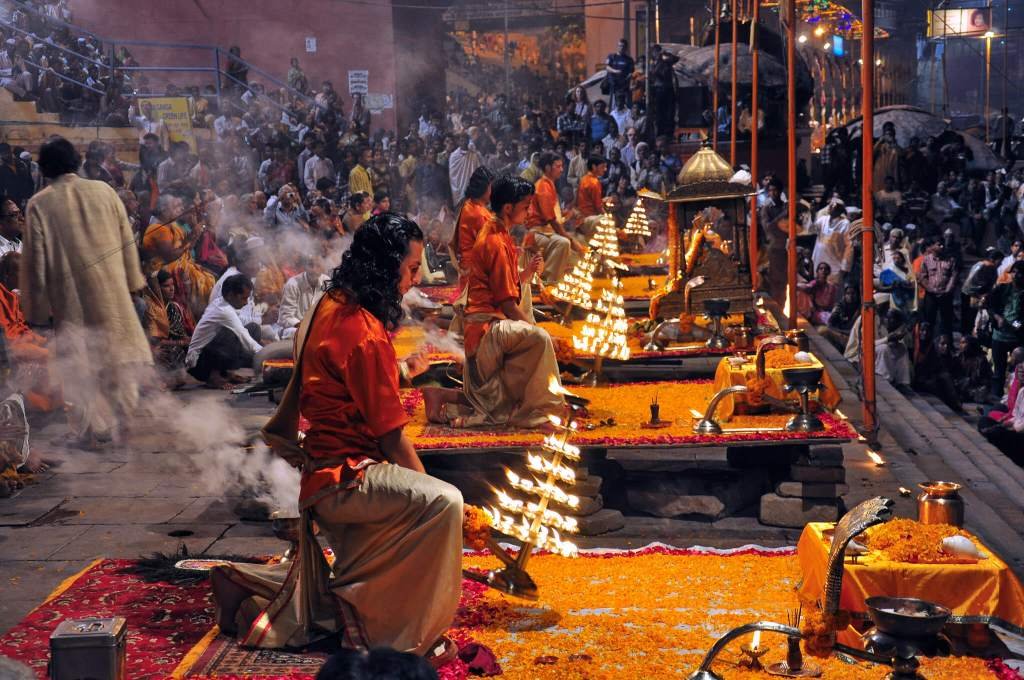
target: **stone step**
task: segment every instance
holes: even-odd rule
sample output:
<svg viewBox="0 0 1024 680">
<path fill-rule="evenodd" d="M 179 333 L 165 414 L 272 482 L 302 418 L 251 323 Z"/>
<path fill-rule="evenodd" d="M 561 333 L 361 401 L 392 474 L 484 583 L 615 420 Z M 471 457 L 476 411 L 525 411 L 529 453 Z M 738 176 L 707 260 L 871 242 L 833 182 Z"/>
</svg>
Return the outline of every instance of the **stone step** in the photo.
<svg viewBox="0 0 1024 680">
<path fill-rule="evenodd" d="M 834 498 L 824 498 L 820 499 L 784 497 L 774 493 L 762 495 L 760 506 L 759 518 L 761 523 L 772 526 L 795 528 L 802 527 L 809 522 L 836 522 L 841 515 L 842 501 Z"/>
<path fill-rule="evenodd" d="M 590 496 L 580 497 L 580 503 L 578 507 L 572 510 L 572 515 L 578 518 L 588 516 L 600 511 L 603 507 L 603 498 L 601 494 L 594 496 Z"/>
<path fill-rule="evenodd" d="M 594 513 L 584 517 L 577 518 L 579 530 L 579 534 L 583 536 L 592 536 L 603 534 L 621 529 L 625 526 L 625 519 L 621 511 L 604 508 Z"/>
<path fill-rule="evenodd" d="M 948 416 L 943 416 L 929 400 L 919 396 L 911 399 L 911 403 L 936 427 L 940 427 L 940 421 L 947 426 L 941 431 L 955 450 L 939 451 L 940 455 L 955 456 L 959 453 L 964 459 L 970 461 L 974 468 L 1004 494 L 1003 500 L 1009 500 L 1024 512 L 1024 487 L 1017 478 L 1020 468 L 995 448 L 1002 461 L 984 450 L 988 447 L 994 449 L 979 432 L 974 432 L 972 437 L 954 426 L 951 421 L 960 417 L 950 411 Z"/>
<path fill-rule="evenodd" d="M 589 475 L 584 479 L 577 479 L 575 485 L 564 488 L 567 492 L 580 497 L 593 497 L 598 495 L 603 481 L 602 477 L 595 475 Z"/>
<path fill-rule="evenodd" d="M 850 487 L 846 484 L 820 483 L 808 483 L 792 481 L 788 482 L 780 482 L 776 487 L 776 494 L 785 497 L 808 498 L 838 498 L 848 493 Z"/>
</svg>

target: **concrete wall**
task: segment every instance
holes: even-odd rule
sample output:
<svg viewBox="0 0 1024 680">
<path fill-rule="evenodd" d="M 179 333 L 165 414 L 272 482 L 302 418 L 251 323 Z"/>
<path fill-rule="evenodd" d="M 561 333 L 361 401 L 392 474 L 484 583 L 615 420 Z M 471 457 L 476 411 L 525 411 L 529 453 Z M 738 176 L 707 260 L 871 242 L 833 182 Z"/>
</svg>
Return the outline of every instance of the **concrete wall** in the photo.
<svg viewBox="0 0 1024 680">
<path fill-rule="evenodd" d="M 75 22 L 104 38 L 211 44 L 226 48 L 238 44 L 243 58 L 280 79 L 285 80 L 291 57 L 298 57 L 312 85 L 328 78 L 343 95 L 346 113 L 352 108 L 347 83 L 348 70 L 369 70 L 369 92 L 396 95 L 396 58 L 391 6 L 388 0 L 356 5 L 328 0 L 299 0 L 284 3 L 266 0 L 70 0 Z M 213 66 L 213 58 L 208 51 L 196 50 L 171 52 L 130 46 L 142 66 L 170 65 Z M 372 126 L 394 128 L 395 109 L 385 109 L 382 114 L 374 116 Z M 190 78 L 185 74 L 171 74 L 177 83 L 212 83 L 212 73 Z M 317 39 L 317 53 L 306 53 L 306 37 Z M 166 79 L 168 74 L 152 73 L 151 80 Z M 250 81 L 259 82 L 255 74 L 250 74 Z"/>
</svg>

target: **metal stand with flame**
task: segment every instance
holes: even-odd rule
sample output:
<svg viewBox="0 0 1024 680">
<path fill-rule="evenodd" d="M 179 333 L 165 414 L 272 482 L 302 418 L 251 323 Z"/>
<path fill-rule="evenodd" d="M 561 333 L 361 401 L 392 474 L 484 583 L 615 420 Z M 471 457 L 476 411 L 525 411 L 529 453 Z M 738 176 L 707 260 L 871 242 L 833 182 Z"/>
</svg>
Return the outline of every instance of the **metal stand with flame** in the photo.
<svg viewBox="0 0 1024 680">
<path fill-rule="evenodd" d="M 597 301 L 593 312 L 588 315 L 585 323 L 578 335 L 573 337 L 573 344 L 576 351 L 594 356 L 594 364 L 586 379 L 591 386 L 601 383 L 603 362 L 606 358 L 624 361 L 631 356 L 627 338 L 628 326 L 624 310 L 621 281 L 613 275 L 610 288 L 602 290 L 601 296 Z"/>
<path fill-rule="evenodd" d="M 576 479 L 575 466 L 565 464 L 579 462 L 581 449 L 567 442 L 578 425 L 555 416 L 548 416 L 555 431 L 544 438 L 540 453 L 527 452 L 527 469 L 534 474 L 531 480 L 506 468 L 506 476 L 511 489 L 521 493 L 527 500 L 516 499 L 504 490 L 497 490 L 498 508 L 490 508 L 492 528 L 517 539 L 522 546 L 515 556 L 489 536 L 487 547 L 504 563 L 504 567 L 483 574 L 464 570 L 466 577 L 511 595 L 531 600 L 538 599 L 538 587 L 526 570 L 533 549 L 540 548 L 565 557 L 576 557 L 578 548 L 572 543 L 561 538 L 563 533 L 575 533 L 578 529 L 576 519 L 551 509 L 553 504 L 572 510 L 579 507 L 579 498 L 564 491 L 560 485 L 574 485 Z M 553 378 L 552 391 L 565 392 Z"/>
</svg>

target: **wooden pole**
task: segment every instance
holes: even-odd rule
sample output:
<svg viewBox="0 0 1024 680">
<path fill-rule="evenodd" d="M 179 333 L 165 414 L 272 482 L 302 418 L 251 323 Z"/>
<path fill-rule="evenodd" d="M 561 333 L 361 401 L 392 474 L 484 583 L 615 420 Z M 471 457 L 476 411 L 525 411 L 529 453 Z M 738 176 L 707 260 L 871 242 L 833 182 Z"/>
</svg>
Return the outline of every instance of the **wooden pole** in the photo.
<svg viewBox="0 0 1024 680">
<path fill-rule="evenodd" d="M 991 124 L 990 117 L 990 88 L 991 66 L 991 50 L 992 32 L 990 31 L 985 34 L 985 66 L 984 89 L 984 113 L 985 141 L 987 145 L 990 141 L 990 128 Z"/>
<path fill-rule="evenodd" d="M 787 73 L 787 160 L 788 170 L 786 190 L 788 194 L 787 282 L 786 299 L 788 303 L 788 328 L 796 328 L 796 285 L 797 267 L 796 244 L 796 212 L 798 201 L 796 189 L 796 128 L 797 108 L 795 83 L 796 39 L 796 0 L 789 0 L 786 4 L 786 51 Z"/>
<path fill-rule="evenodd" d="M 750 167 L 752 183 L 756 191 L 760 180 L 758 163 L 759 139 L 757 122 L 759 114 L 759 77 L 758 68 L 759 60 L 758 31 L 759 9 L 759 0 L 752 0 L 753 4 L 752 13 L 752 28 L 750 46 L 752 64 L 751 117 L 751 160 Z M 759 258 L 757 193 L 751 197 L 749 244 L 751 277 L 753 289 L 757 290 L 759 286 L 758 262 Z"/>
<path fill-rule="evenodd" d="M 737 161 L 736 155 L 737 137 L 737 95 L 738 91 L 737 76 L 737 0 L 732 0 L 731 9 L 732 14 L 731 55 L 731 110 L 732 114 L 731 127 L 730 163 L 735 169 Z"/>
<path fill-rule="evenodd" d="M 712 137 L 712 147 L 717 153 L 718 141 L 718 119 L 719 97 L 720 41 L 720 17 L 721 11 L 720 0 L 715 0 L 714 5 L 714 20 L 713 24 L 715 33 L 714 46 L 713 96 L 713 109 L 712 120 L 713 124 Z"/>
<path fill-rule="evenodd" d="M 863 426 L 866 438 L 873 442 L 878 428 L 876 405 L 875 378 L 875 318 L 874 295 L 874 212 L 872 187 L 873 183 L 873 79 L 875 57 L 873 44 L 874 34 L 873 0 L 863 0 L 863 23 L 861 79 L 862 83 L 862 226 L 862 316 L 862 364 L 861 369 L 863 384 Z"/>
</svg>

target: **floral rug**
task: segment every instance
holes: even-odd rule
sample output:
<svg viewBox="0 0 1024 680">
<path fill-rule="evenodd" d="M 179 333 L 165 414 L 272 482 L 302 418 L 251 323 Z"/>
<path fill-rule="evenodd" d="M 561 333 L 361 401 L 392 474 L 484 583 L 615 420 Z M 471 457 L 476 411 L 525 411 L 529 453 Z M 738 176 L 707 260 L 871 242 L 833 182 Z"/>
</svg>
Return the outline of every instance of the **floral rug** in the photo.
<svg viewBox="0 0 1024 680">
<path fill-rule="evenodd" d="M 719 445 L 744 442 L 846 440 L 855 439 L 856 433 L 846 421 L 831 413 L 819 414 L 827 429 L 814 433 L 788 432 L 783 429 L 791 414 L 735 416 L 723 425 L 722 435 L 700 435 L 694 432 L 693 426 L 705 409 L 714 391 L 712 381 L 691 380 L 684 381 L 617 384 L 595 387 L 572 387 L 572 392 L 590 400 L 589 418 L 582 420 L 584 427 L 573 437 L 572 444 L 583 447 L 642 447 L 646 446 Z M 413 421 L 404 430 L 418 450 L 458 448 L 496 448 L 538 446 L 544 436 L 536 431 L 514 430 L 480 430 L 458 429 L 428 423 L 419 390 L 405 390 L 402 400 Z M 667 424 L 655 429 L 644 426 L 650 419 L 649 405 L 656 399 L 659 405 L 661 418 Z"/>
<path fill-rule="evenodd" d="M 505 677 L 555 680 L 651 677 L 685 677 L 695 669 L 714 640 L 733 627 L 756 620 L 784 621 L 786 612 L 795 607 L 799 565 L 793 549 L 766 549 L 750 546 L 734 550 L 677 549 L 656 545 L 634 551 L 587 551 L 577 561 L 543 554 L 532 558 L 528 569 L 540 587 L 540 600 L 534 603 L 513 599 L 468 581 L 451 635 L 462 644 L 474 640 L 493 649 Z M 125 571 L 134 563 L 126 560 L 100 560 L 61 585 L 54 595 L 0 639 L 0 653 L 30 665 L 41 679 L 45 677 L 50 633 L 63 618 L 120 615 L 128 619 L 128 676 L 136 680 L 152 678 L 312 678 L 320 656 L 241 651 L 214 629 L 207 583 L 186 586 L 147 582 Z M 959 680 L 993 677 L 1016 680 L 1020 677 L 999 662 L 957 657 L 923 660 L 921 672 L 931 680 Z M 875 680 L 886 674 L 883 667 L 831 658 L 821 661 L 825 678 L 833 680 Z M 727 680 L 770 677 L 738 668 L 738 640 L 724 650 L 713 670 Z M 761 644 L 770 648 L 764 661 L 770 664 L 785 658 L 783 639 L 765 635 Z M 441 670 L 443 680 L 459 680 L 468 676 L 467 666 L 458 660 Z M 466 567 L 484 569 L 498 565 L 491 555 L 466 555 Z"/>
</svg>

